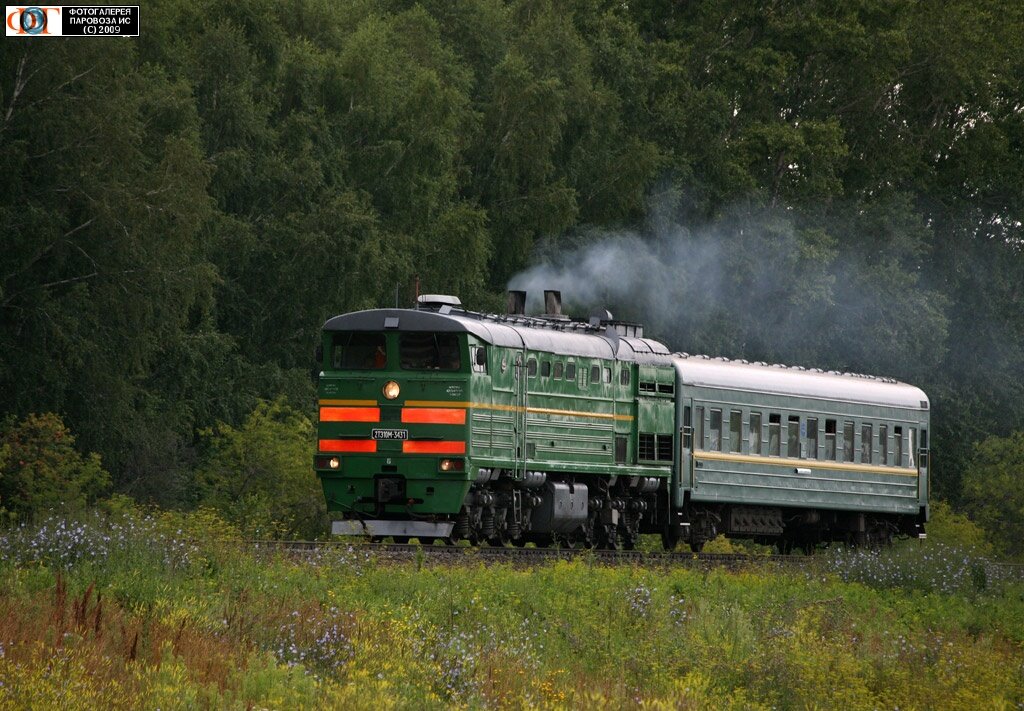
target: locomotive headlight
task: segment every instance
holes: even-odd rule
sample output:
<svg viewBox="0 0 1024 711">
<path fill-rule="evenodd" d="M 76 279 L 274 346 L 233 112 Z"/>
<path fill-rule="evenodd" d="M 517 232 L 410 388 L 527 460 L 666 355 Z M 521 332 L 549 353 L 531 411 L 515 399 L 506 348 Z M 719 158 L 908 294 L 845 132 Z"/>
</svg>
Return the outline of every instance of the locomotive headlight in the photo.
<svg viewBox="0 0 1024 711">
<path fill-rule="evenodd" d="M 387 382 L 384 386 L 382 390 L 384 397 L 389 400 L 394 400 L 400 395 L 400 387 L 398 383 L 392 380 Z"/>
<path fill-rule="evenodd" d="M 326 455 L 318 455 L 315 460 L 316 468 L 319 469 L 328 469 L 336 471 L 340 469 L 341 462 L 339 457 Z"/>
</svg>

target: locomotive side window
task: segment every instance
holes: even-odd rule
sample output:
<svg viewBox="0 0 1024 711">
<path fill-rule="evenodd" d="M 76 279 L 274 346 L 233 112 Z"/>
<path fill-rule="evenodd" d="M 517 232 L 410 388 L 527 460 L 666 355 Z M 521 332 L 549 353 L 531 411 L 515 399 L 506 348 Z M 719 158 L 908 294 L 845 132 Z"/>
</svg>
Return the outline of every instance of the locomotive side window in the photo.
<svg viewBox="0 0 1024 711">
<path fill-rule="evenodd" d="M 761 413 L 757 412 L 751 412 L 749 423 L 749 453 L 754 454 L 761 454 Z"/>
<path fill-rule="evenodd" d="M 888 464 L 888 429 L 887 425 L 879 425 L 879 434 L 880 464 L 884 465 Z"/>
<path fill-rule="evenodd" d="M 603 368 L 604 378 L 604 383 L 611 383 L 612 379 L 612 373 L 611 368 L 607 367 Z"/>
<path fill-rule="evenodd" d="M 566 381 L 575 381 L 576 377 L 576 363 L 571 362 L 566 365 L 565 376 Z"/>
<path fill-rule="evenodd" d="M 562 362 L 557 362 L 554 364 L 553 379 L 562 379 L 563 375 L 564 366 Z"/>
<path fill-rule="evenodd" d="M 402 368 L 408 370 L 433 370 L 456 371 L 461 369 L 461 355 L 458 335 L 453 333 L 420 333 L 404 332 L 399 334 L 400 363 Z"/>
<path fill-rule="evenodd" d="M 855 429 L 854 422 L 845 420 L 843 432 L 843 460 L 847 462 L 854 462 L 854 433 Z"/>
<path fill-rule="evenodd" d="M 599 365 L 592 365 L 590 372 L 590 383 L 600 383 L 601 377 L 601 369 Z"/>
<path fill-rule="evenodd" d="M 474 372 L 487 373 L 487 356 L 485 347 L 481 346 L 478 346 L 471 348 L 471 367 Z"/>
<path fill-rule="evenodd" d="M 903 428 L 900 426 L 894 426 L 894 465 L 900 467 L 904 466 L 903 457 L 904 444 L 903 439 Z"/>
<path fill-rule="evenodd" d="M 872 430 L 873 429 L 872 424 L 868 423 L 862 424 L 861 445 L 861 463 L 866 463 L 870 464 L 872 461 L 872 441 L 873 437 Z"/>
<path fill-rule="evenodd" d="M 826 419 L 825 424 L 825 448 L 824 459 L 834 461 L 837 457 L 836 439 L 837 429 L 837 422 L 833 419 Z"/>
<path fill-rule="evenodd" d="M 530 358 L 527 362 L 527 372 L 529 377 L 535 377 L 537 374 L 537 362 L 535 358 Z"/>
<path fill-rule="evenodd" d="M 730 441 L 729 450 L 732 452 L 741 452 L 742 446 L 742 412 L 738 410 L 732 410 L 730 413 Z"/>
<path fill-rule="evenodd" d="M 799 416 L 792 415 L 788 417 L 787 436 L 787 456 L 795 458 L 800 456 L 800 420 Z"/>
<path fill-rule="evenodd" d="M 359 332 L 350 333 L 336 333 L 333 337 L 332 367 L 336 370 L 360 370 L 383 369 L 387 363 L 387 351 L 385 335 L 381 333 Z"/>
<path fill-rule="evenodd" d="M 770 413 L 769 418 L 768 454 L 771 456 L 781 456 L 781 415 L 777 413 Z"/>
<path fill-rule="evenodd" d="M 810 459 L 818 459 L 818 418 L 809 418 L 806 420 L 807 436 L 807 448 L 806 457 Z"/>
<path fill-rule="evenodd" d="M 623 366 L 620 375 L 620 384 L 626 386 L 630 385 L 630 371 L 628 366 Z"/>
<path fill-rule="evenodd" d="M 541 377 L 549 377 L 551 373 L 551 362 L 546 360 L 541 363 Z"/>
<path fill-rule="evenodd" d="M 709 449 L 713 451 L 722 451 L 722 411 L 717 409 L 712 409 L 710 412 L 710 444 Z"/>
</svg>

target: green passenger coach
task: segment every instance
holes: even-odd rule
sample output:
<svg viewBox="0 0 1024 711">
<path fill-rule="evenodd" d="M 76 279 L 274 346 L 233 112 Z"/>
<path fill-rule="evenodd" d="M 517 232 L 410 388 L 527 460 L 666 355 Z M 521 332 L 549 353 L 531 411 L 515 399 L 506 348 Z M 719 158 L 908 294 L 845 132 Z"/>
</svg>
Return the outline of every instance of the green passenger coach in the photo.
<svg viewBox="0 0 1024 711">
<path fill-rule="evenodd" d="M 882 541 L 896 534 L 922 533 L 927 516 L 927 397 L 918 389 L 889 380 L 671 354 L 661 343 L 643 337 L 640 325 L 613 321 L 607 312 L 582 323 L 562 316 L 558 292 L 546 292 L 547 315 L 525 316 L 525 293 L 511 291 L 508 315 L 486 315 L 463 310 L 456 297 L 421 296 L 416 309 L 380 309 L 340 315 L 325 322 L 320 347 L 318 443 L 314 466 L 322 482 L 335 533 L 408 539 L 572 546 L 633 547 L 641 533 L 660 533 L 667 547 L 684 540 L 695 550 L 719 533 L 805 547 L 820 540 Z"/>
</svg>

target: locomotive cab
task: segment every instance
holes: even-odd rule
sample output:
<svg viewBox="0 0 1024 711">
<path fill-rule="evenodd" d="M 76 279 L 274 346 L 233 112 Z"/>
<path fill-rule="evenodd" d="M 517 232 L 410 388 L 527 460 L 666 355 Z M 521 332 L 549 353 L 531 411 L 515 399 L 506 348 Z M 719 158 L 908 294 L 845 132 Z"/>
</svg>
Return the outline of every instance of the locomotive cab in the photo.
<svg viewBox="0 0 1024 711">
<path fill-rule="evenodd" d="M 448 537 L 470 485 L 467 405 L 472 367 L 482 346 L 454 321 L 431 311 L 375 310 L 335 317 L 324 325 L 322 344 L 323 358 L 318 387 L 319 420 L 315 466 L 331 511 L 343 514 L 332 525 L 332 533 L 383 536 Z"/>
</svg>

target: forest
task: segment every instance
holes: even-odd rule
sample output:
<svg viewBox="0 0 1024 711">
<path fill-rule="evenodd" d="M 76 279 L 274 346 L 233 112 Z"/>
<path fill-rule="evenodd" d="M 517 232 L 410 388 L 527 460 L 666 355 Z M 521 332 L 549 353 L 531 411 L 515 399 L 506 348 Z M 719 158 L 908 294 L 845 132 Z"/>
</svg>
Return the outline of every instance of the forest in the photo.
<svg viewBox="0 0 1024 711">
<path fill-rule="evenodd" d="M 85 506 L 112 494 L 185 512 L 205 503 L 237 517 L 260 506 L 289 532 L 317 535 L 322 504 L 312 472 L 313 352 L 319 328 L 332 314 L 411 302 L 414 282 L 425 292 L 455 294 L 471 310 L 501 310 L 506 287 L 561 288 L 569 312 L 585 315 L 596 306 L 637 322 L 674 350 L 890 376 L 922 387 L 932 399 L 933 497 L 972 517 L 1011 555 L 1024 548 L 1024 212 L 1024 4 L 1013 0 L 782 2 L 638 0 L 277 0 L 155 0 L 142 5 L 139 38 L 5 38 L 0 53 L 0 513 L 15 520 L 57 506 Z"/>
</svg>

